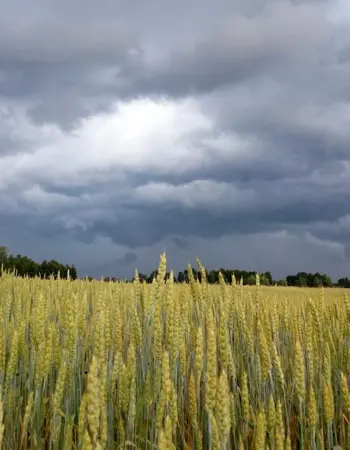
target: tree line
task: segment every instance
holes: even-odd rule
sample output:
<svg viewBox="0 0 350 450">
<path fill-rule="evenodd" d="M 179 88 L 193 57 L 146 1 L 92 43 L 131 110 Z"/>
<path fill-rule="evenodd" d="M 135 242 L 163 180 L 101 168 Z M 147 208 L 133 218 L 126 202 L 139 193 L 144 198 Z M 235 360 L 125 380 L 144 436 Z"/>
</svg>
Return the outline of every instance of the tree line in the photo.
<svg viewBox="0 0 350 450">
<path fill-rule="evenodd" d="M 70 278 L 74 280 L 78 277 L 77 271 L 74 265 L 65 265 L 55 260 L 51 260 L 49 261 L 45 260 L 40 263 L 35 262 L 30 258 L 26 256 L 9 254 L 6 247 L 0 247 L 0 271 L 14 272 L 18 276 L 22 276 L 48 278 L 52 275 L 57 279 L 58 273 L 61 279 L 67 279 L 68 273 Z"/>
<path fill-rule="evenodd" d="M 299 272 L 295 275 L 289 275 L 285 278 L 278 280 L 273 279 L 271 272 L 267 271 L 259 274 L 260 285 L 271 286 L 277 285 L 282 286 L 307 287 L 339 287 L 350 288 L 350 279 L 346 278 L 340 278 L 335 284 L 329 274 Z M 206 270 L 206 278 L 209 284 L 215 284 L 219 283 L 219 273 L 221 273 L 226 283 L 231 283 L 233 276 L 238 284 L 242 279 L 243 285 L 255 285 L 256 281 L 256 272 L 234 269 L 227 269 L 221 268 L 214 270 Z M 180 283 L 187 283 L 189 280 L 188 269 L 178 272 L 177 276 L 174 276 L 174 281 Z M 146 275 L 141 273 L 138 275 L 140 280 L 150 284 L 157 275 L 157 270 L 153 270 L 150 275 Z M 202 276 L 200 271 L 192 268 L 193 275 L 195 279 L 201 281 Z M 166 275 L 166 280 L 170 275 L 169 271 Z M 112 281 L 112 278 L 107 278 L 106 281 Z"/>
<path fill-rule="evenodd" d="M 19 276 L 23 276 L 47 278 L 51 276 L 57 277 L 59 273 L 61 279 L 66 279 L 69 272 L 70 278 L 74 280 L 78 278 L 78 274 L 74 265 L 64 265 L 55 260 L 44 260 L 40 264 L 25 256 L 9 254 L 6 247 L 0 247 L 0 270 L 13 271 Z M 337 282 L 333 282 L 332 278 L 328 274 L 299 272 L 295 275 L 289 275 L 285 278 L 278 280 L 273 279 L 271 272 L 268 271 L 263 273 L 259 274 L 260 284 L 266 286 L 272 286 L 276 285 L 283 286 L 308 287 L 339 287 L 350 288 L 350 280 L 348 277 L 344 278 L 339 278 Z M 254 285 L 256 281 L 256 272 L 234 269 L 221 269 L 206 270 L 206 276 L 208 283 L 215 284 L 219 282 L 219 273 L 221 273 L 226 283 L 231 283 L 233 275 L 238 283 L 242 280 L 243 285 Z M 189 279 L 188 269 L 179 272 L 174 278 L 174 281 L 178 283 L 188 283 Z M 150 274 L 139 273 L 139 280 L 150 284 L 157 275 L 157 270 L 153 270 Z M 195 268 L 191 268 L 195 279 L 201 281 L 201 272 Z M 104 277 L 104 281 L 118 281 L 118 277 Z M 167 280 L 170 275 L 169 271 L 166 275 Z M 88 277 L 89 280 L 93 280 L 93 277 Z"/>
</svg>

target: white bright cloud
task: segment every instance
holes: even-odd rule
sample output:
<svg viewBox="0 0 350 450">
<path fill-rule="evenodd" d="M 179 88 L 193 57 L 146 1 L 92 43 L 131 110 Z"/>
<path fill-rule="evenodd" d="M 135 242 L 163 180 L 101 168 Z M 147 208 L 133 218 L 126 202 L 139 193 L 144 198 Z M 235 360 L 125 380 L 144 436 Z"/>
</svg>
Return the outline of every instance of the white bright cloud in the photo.
<svg viewBox="0 0 350 450">
<path fill-rule="evenodd" d="M 256 201 L 256 193 L 251 189 L 240 190 L 231 184 L 223 182 L 215 182 L 211 180 L 197 180 L 189 183 L 182 184 L 177 186 L 166 183 L 155 183 L 153 182 L 135 189 L 134 194 L 138 200 L 157 204 L 180 205 L 186 208 L 191 209 L 207 207 L 212 211 L 240 210 L 246 208 L 250 208 L 254 201 Z"/>
<path fill-rule="evenodd" d="M 40 183 L 57 184 L 67 186 L 83 186 L 97 180 L 107 179 L 123 181 L 126 173 L 182 173 L 203 167 L 209 162 L 207 155 L 215 152 L 222 157 L 242 156 L 248 145 L 234 136 L 216 135 L 210 118 L 200 111 L 194 100 L 178 101 L 141 99 L 125 103 L 118 103 L 111 112 L 87 118 L 72 133 L 66 134 L 55 127 L 38 127 L 32 130 L 22 115 L 16 120 L 24 124 L 27 139 L 37 140 L 37 149 L 29 153 L 19 153 L 0 159 L 4 175 L 0 182 L 0 187 L 4 188 L 17 180 L 34 185 Z M 49 138 L 50 132 L 52 137 L 51 142 Z"/>
</svg>

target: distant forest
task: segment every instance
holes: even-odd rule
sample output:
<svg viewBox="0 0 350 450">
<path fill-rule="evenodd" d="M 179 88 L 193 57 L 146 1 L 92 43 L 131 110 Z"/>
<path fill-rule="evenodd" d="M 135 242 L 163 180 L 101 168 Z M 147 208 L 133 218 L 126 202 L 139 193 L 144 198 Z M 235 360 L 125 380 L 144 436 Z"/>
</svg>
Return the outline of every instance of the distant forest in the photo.
<svg viewBox="0 0 350 450">
<path fill-rule="evenodd" d="M 48 261 L 44 260 L 40 264 L 25 256 L 9 254 L 6 247 L 0 247 L 0 267 L 7 271 L 15 272 L 17 276 L 22 276 L 48 278 L 51 276 L 57 277 L 59 272 L 61 279 L 66 279 L 68 272 L 71 279 L 74 280 L 78 278 L 78 274 L 74 265 L 66 265 L 54 260 Z M 350 280 L 348 277 L 339 279 L 335 284 L 328 274 L 299 272 L 295 275 L 290 275 L 280 280 L 274 280 L 270 272 L 259 273 L 260 285 L 269 286 L 277 285 L 282 286 L 309 287 L 339 287 L 350 288 Z M 254 285 L 256 280 L 256 273 L 252 271 L 219 268 L 221 269 L 206 271 L 207 281 L 211 284 L 215 284 L 219 282 L 219 273 L 221 273 L 226 283 L 231 283 L 233 274 L 237 282 L 243 281 L 243 285 Z M 153 270 L 150 274 L 139 273 L 139 280 L 150 284 L 157 274 L 157 270 Z M 176 283 L 188 283 L 188 269 L 179 272 L 174 278 Z M 195 279 L 201 280 L 201 274 L 199 270 L 191 268 Z M 118 281 L 118 277 L 102 277 L 106 281 Z M 170 277 L 170 273 L 166 273 L 166 278 Z M 95 278 L 88 277 L 89 281 Z"/>
<path fill-rule="evenodd" d="M 74 265 L 66 265 L 54 260 L 47 261 L 45 260 L 40 263 L 34 261 L 26 256 L 9 254 L 6 247 L 0 247 L 0 270 L 11 272 L 14 272 L 17 276 L 21 276 L 48 278 L 51 276 L 57 277 L 59 273 L 60 279 L 66 279 L 69 272 L 69 277 L 73 280 L 77 279 L 78 274 Z"/>
<path fill-rule="evenodd" d="M 289 275 L 285 278 L 278 281 L 274 280 L 270 272 L 259 273 L 260 284 L 266 286 L 272 286 L 276 285 L 283 286 L 308 287 L 341 287 L 350 288 L 350 279 L 346 278 L 342 278 L 337 281 L 337 283 L 334 283 L 329 275 L 325 274 L 300 272 L 295 275 Z M 215 284 L 219 282 L 219 273 L 221 273 L 226 283 L 232 283 L 233 274 L 237 282 L 243 281 L 243 285 L 254 285 L 256 282 L 256 272 L 234 269 L 227 269 L 221 268 L 217 270 L 206 270 L 206 275 L 207 281 L 211 284 Z M 184 282 L 188 282 L 188 270 L 180 271 L 175 278 L 175 282 L 183 283 Z M 139 274 L 139 279 L 150 283 L 157 274 L 157 270 L 155 270 L 149 275 Z M 192 271 L 195 279 L 201 280 L 201 274 L 199 270 L 192 268 Z M 170 277 L 170 273 L 167 273 L 166 278 Z"/>
</svg>

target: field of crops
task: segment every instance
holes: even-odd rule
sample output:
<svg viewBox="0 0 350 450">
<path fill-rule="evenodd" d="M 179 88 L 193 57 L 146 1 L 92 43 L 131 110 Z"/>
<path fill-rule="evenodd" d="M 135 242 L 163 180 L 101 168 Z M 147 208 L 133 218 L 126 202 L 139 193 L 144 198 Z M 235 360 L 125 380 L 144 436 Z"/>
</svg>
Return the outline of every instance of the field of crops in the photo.
<svg viewBox="0 0 350 450">
<path fill-rule="evenodd" d="M 150 285 L 140 283 L 137 278 L 133 284 L 101 282 L 25 279 L 4 275 L 0 278 L 0 385 L 0 440 L 4 449 L 219 449 L 350 449 L 350 397 L 348 389 L 348 377 L 350 373 L 350 304 L 344 291 L 336 289 L 322 290 L 260 287 L 258 276 L 256 288 L 241 286 L 239 280 L 212 286 L 205 283 L 205 270 L 201 267 L 203 282 L 199 283 L 190 276 L 190 285 L 174 285 L 172 277 L 165 283 L 166 259 L 161 255 L 157 279 Z"/>
</svg>

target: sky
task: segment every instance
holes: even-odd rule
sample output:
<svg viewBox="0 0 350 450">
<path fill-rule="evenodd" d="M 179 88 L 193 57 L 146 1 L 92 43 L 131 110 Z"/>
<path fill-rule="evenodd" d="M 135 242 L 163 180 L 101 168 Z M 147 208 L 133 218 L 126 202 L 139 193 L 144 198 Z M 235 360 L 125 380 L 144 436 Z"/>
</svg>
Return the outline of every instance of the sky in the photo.
<svg viewBox="0 0 350 450">
<path fill-rule="evenodd" d="M 168 269 L 181 270 L 198 257 L 207 269 L 222 267 L 271 272 L 276 279 L 300 271 L 329 273 L 334 279 L 350 275 L 350 3 L 346 0 L 147 0 L 73 0 L 33 0 L 29 8 L 25 0 L 0 0 L 0 245 L 6 245 L 11 253 L 25 254 L 36 260 L 53 259 L 76 266 L 80 275 L 132 277 L 135 267 L 145 274 L 156 268 L 161 252 L 167 252 Z"/>
</svg>

